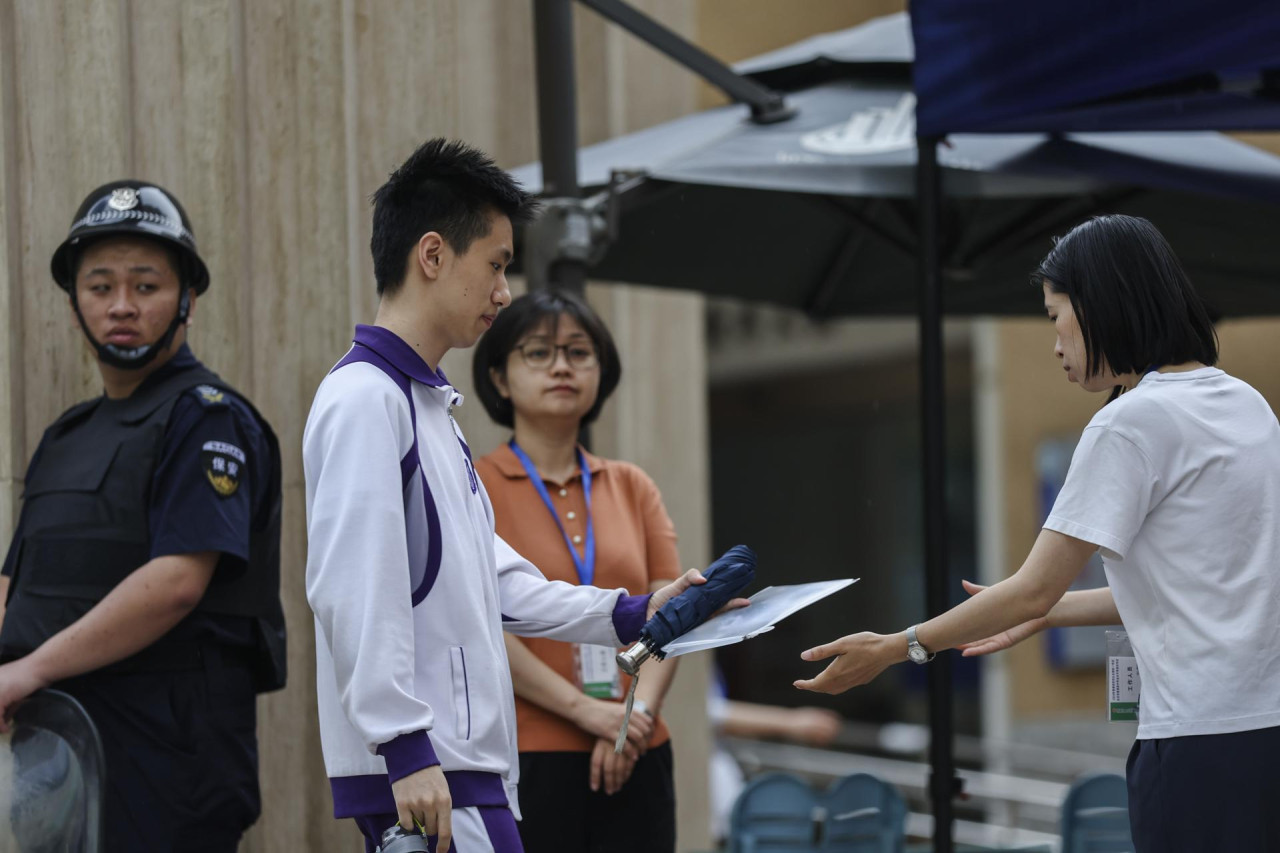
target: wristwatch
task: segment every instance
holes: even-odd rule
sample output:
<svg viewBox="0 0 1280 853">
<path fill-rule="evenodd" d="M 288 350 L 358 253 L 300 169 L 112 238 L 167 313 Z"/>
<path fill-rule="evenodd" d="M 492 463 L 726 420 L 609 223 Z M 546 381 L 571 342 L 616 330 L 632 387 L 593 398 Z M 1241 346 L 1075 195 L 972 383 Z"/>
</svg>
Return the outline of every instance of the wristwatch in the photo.
<svg viewBox="0 0 1280 853">
<path fill-rule="evenodd" d="M 935 654 L 930 652 L 919 643 L 917 636 L 917 626 L 913 625 L 906 630 L 906 635 L 908 642 L 908 657 L 913 663 L 920 664 L 926 663 L 934 659 Z"/>
<path fill-rule="evenodd" d="M 649 709 L 646 702 L 644 700 L 636 699 L 633 704 L 633 712 L 637 712 L 643 714 L 651 719 L 653 718 L 653 715 Z"/>
</svg>

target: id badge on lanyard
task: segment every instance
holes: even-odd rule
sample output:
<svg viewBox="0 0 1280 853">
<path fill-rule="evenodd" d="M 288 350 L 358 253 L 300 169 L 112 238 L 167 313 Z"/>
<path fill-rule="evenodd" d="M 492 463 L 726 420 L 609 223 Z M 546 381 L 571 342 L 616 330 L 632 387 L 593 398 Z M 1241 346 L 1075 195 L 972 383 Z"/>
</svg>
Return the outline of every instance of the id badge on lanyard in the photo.
<svg viewBox="0 0 1280 853">
<path fill-rule="evenodd" d="M 587 644 L 574 644 L 576 683 L 583 693 L 594 698 L 616 700 L 622 698 L 621 672 L 616 663 L 617 650 L 610 646 Z"/>
<path fill-rule="evenodd" d="M 1134 654 L 1126 631 L 1108 630 L 1105 634 L 1108 656 L 1108 721 L 1137 721 L 1139 713 L 1141 682 Z"/>
</svg>

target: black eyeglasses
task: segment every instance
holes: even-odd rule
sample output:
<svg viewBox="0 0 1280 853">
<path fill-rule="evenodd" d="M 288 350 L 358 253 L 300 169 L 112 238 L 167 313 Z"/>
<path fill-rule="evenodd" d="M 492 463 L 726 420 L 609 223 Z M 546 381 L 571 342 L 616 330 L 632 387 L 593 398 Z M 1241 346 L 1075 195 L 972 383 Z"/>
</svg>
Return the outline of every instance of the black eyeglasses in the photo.
<svg viewBox="0 0 1280 853">
<path fill-rule="evenodd" d="M 575 369 L 584 370 L 599 366 L 595 347 L 588 343 L 573 343 L 565 345 L 554 345 L 537 342 L 533 342 L 516 347 L 527 367 L 536 370 L 550 369 L 556 360 L 557 352 L 563 350 L 568 364 Z"/>
</svg>

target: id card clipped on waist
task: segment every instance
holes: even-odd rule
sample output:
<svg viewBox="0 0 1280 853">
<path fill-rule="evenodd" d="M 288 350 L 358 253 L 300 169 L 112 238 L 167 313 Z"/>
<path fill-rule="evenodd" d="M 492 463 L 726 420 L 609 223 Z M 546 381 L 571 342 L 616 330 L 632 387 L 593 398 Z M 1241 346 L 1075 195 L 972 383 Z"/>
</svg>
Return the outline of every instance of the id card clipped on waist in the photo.
<svg viewBox="0 0 1280 853">
<path fill-rule="evenodd" d="M 585 694 L 594 698 L 619 700 L 622 696 L 621 672 L 616 663 L 617 650 L 610 646 L 586 644 L 575 644 L 574 649 L 576 679 L 579 687 Z"/>
<path fill-rule="evenodd" d="M 1107 650 L 1108 688 L 1108 721 L 1137 721 L 1140 702 L 1141 683 L 1135 657 L 1126 631 L 1108 630 L 1105 634 Z"/>
</svg>

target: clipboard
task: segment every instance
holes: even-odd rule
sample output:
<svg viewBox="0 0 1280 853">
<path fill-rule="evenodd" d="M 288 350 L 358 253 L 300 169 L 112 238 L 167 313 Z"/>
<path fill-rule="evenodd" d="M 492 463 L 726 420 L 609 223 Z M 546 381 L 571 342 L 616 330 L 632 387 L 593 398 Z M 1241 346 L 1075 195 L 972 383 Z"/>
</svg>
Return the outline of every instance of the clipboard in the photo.
<svg viewBox="0 0 1280 853">
<path fill-rule="evenodd" d="M 750 597 L 751 606 L 721 613 L 664 646 L 661 651 L 665 657 L 676 657 L 693 652 L 734 644 L 770 631 L 784 618 L 860 580 L 856 578 L 767 587 Z"/>
</svg>

